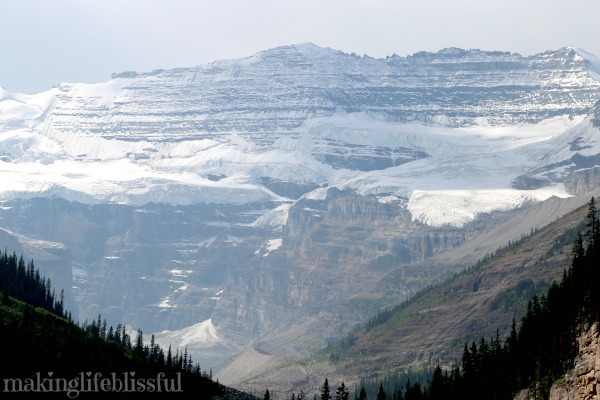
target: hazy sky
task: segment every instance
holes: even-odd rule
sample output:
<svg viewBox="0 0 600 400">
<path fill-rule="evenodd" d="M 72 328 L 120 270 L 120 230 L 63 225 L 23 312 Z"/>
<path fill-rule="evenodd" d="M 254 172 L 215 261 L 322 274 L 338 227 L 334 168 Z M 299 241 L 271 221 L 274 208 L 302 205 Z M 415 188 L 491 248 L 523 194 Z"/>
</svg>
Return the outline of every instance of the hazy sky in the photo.
<svg viewBox="0 0 600 400">
<path fill-rule="evenodd" d="M 0 0 L 0 86 L 11 92 L 34 93 L 44 91 L 61 82 L 103 82 L 109 80 L 112 73 L 131 70 L 143 72 L 161 68 L 189 67 L 225 58 L 238 58 L 281 45 L 312 42 L 320 46 L 381 58 L 394 54 L 405 56 L 422 50 L 435 51 L 448 47 L 507 51 L 530 55 L 570 45 L 584 49 L 600 57 L 600 0 L 314 0 L 37 0 Z"/>
</svg>

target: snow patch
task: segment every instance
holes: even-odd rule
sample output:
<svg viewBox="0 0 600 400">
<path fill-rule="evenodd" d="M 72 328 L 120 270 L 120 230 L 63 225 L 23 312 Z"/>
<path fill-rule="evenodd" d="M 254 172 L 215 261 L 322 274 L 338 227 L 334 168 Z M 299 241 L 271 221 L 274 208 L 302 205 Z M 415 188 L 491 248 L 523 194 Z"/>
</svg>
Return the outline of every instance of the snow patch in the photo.
<svg viewBox="0 0 600 400">
<path fill-rule="evenodd" d="M 281 228 L 286 224 L 288 217 L 289 208 L 293 205 L 290 203 L 287 204 L 283 204 L 279 206 L 274 209 L 269 211 L 258 218 L 254 222 L 250 224 L 251 226 L 260 227 Z"/>
<path fill-rule="evenodd" d="M 478 214 L 496 211 L 504 211 L 517 208 L 533 201 L 542 201 L 554 196 L 565 198 L 571 196 L 561 187 L 557 187 L 534 190 L 499 189 L 493 190 L 455 190 L 427 191 L 417 190 L 413 191 L 409 199 L 407 207 L 413 216 L 413 220 L 425 223 L 431 226 L 437 226 L 450 225 L 460 227 L 473 220 Z"/>
<path fill-rule="evenodd" d="M 172 308 L 176 307 L 171 303 L 171 300 L 169 296 L 167 296 L 159 303 L 158 307 L 163 308 Z"/>
<path fill-rule="evenodd" d="M 212 323 L 211 319 L 209 319 L 199 323 L 179 330 L 165 330 L 154 334 L 156 342 L 161 346 L 166 345 L 173 344 L 177 347 L 182 348 L 187 346 L 191 347 L 204 346 L 210 346 L 222 343 L 224 343 L 224 340 L 218 332 L 216 328 Z"/>
</svg>

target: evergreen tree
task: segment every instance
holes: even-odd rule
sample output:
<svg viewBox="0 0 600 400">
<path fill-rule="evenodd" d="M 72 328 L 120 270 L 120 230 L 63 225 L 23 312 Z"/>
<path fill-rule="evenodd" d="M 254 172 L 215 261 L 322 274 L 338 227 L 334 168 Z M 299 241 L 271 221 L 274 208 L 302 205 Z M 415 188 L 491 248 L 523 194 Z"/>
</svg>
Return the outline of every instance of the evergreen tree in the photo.
<svg viewBox="0 0 600 400">
<path fill-rule="evenodd" d="M 596 207 L 595 204 L 595 200 L 593 196 L 589 203 L 588 207 L 587 220 L 587 225 L 586 223 L 587 228 L 586 235 L 589 241 L 589 247 L 593 248 L 598 240 L 599 232 L 600 227 L 599 227 Z"/>
<path fill-rule="evenodd" d="M 441 368 L 438 364 L 434 371 L 430 385 L 429 390 L 429 394 L 430 400 L 434 400 L 447 398 L 447 392 L 446 394 L 447 390 L 444 379 L 444 376 Z"/>
<path fill-rule="evenodd" d="M 327 378 L 325 378 L 324 382 L 321 388 L 321 400 L 330 400 L 331 398 L 329 383 Z"/>
<path fill-rule="evenodd" d="M 349 400 L 349 391 L 347 387 L 345 385 L 343 381 L 338 387 L 336 391 L 336 395 L 335 398 L 337 400 Z"/>
<path fill-rule="evenodd" d="M 367 396 L 366 391 L 364 386 L 362 386 L 360 391 L 359 393 L 358 400 L 367 400 Z"/>
<path fill-rule="evenodd" d="M 422 400 L 423 398 L 423 394 L 421 389 L 421 385 L 419 383 L 415 383 L 412 387 L 408 384 L 407 389 L 405 395 L 405 400 Z"/>
<path fill-rule="evenodd" d="M 387 399 L 387 395 L 383 388 L 383 384 L 381 382 L 380 385 L 377 395 L 377 400 L 385 400 Z"/>
</svg>

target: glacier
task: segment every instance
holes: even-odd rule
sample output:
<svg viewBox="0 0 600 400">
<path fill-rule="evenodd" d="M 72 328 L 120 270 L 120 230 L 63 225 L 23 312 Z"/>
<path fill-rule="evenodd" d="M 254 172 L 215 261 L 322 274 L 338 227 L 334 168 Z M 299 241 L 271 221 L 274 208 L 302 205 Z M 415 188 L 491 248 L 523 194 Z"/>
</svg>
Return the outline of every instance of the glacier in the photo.
<svg viewBox="0 0 600 400">
<path fill-rule="evenodd" d="M 473 186 L 473 177 L 480 173 L 482 189 L 509 189 L 511 175 L 494 171 L 495 166 L 464 165 L 466 153 L 504 158 L 515 171 L 526 170 L 538 154 L 535 146 L 525 146 L 532 150 L 530 160 L 508 160 L 503 150 L 548 141 L 576 123 L 572 113 L 579 106 L 580 113 L 597 99 L 589 94 L 597 90 L 598 59 L 581 49 L 566 48 L 528 58 L 510 53 L 449 49 L 434 53 L 421 52 L 405 58 L 394 56 L 381 60 L 345 54 L 308 43 L 269 50 L 242 60 L 227 60 L 193 68 L 117 74 L 109 82 L 93 84 L 62 84 L 37 96 L 0 92 L 1 147 L 3 188 L 2 197 L 6 199 L 45 195 L 83 202 L 116 202 L 142 205 L 151 202 L 179 203 L 284 200 L 257 182 L 258 177 L 352 187 L 362 193 L 409 192 L 414 189 L 423 190 L 423 173 L 416 179 L 394 172 L 400 168 L 385 168 L 385 182 L 376 175 L 329 166 L 322 155 L 339 156 L 342 164 L 359 151 L 371 156 L 379 148 L 400 148 L 432 157 L 431 164 L 450 166 L 453 161 L 434 157 L 460 153 L 461 170 L 471 173 L 468 186 Z M 455 220 L 427 215 L 427 207 L 418 209 L 419 218 L 430 223 L 464 224 L 470 202 L 463 202 Z M 586 92 L 575 103 L 571 102 L 564 87 L 580 80 Z M 445 185 L 456 188 L 458 182 L 447 182 L 453 168 L 447 168 L 446 175 L 438 175 L 427 185 L 437 190 Z M 552 63 L 573 63 L 579 67 L 553 75 L 543 68 Z M 503 208 L 504 196 L 486 196 L 489 207 Z M 421 192 L 410 200 L 414 206 L 424 197 Z M 479 89 L 475 101 L 468 96 L 475 86 Z M 502 182 L 488 180 L 491 175 L 508 178 Z M 540 119 L 557 111 L 560 117 Z M 396 155 L 391 152 L 388 162 L 394 163 Z M 539 192 L 525 195 L 540 199 Z M 425 110 L 418 102 L 431 103 Z M 346 102 L 352 95 L 356 104 Z M 539 101 L 544 96 L 552 101 Z M 559 188 L 554 194 L 564 195 Z"/>
<path fill-rule="evenodd" d="M 480 126 L 465 128 L 431 127 L 419 124 L 402 124 L 373 120 L 367 116 L 333 114 L 315 121 L 299 137 L 283 139 L 267 148 L 258 148 L 233 138 L 228 144 L 202 140 L 162 144 L 112 139 L 74 139 L 53 134 L 52 143 L 43 133 L 6 131 L 1 153 L 12 159 L 0 162 L 1 196 L 3 200 L 43 196 L 58 197 L 85 203 L 111 202 L 141 205 L 153 202 L 165 202 L 175 204 L 275 201 L 284 203 L 290 199 L 276 194 L 260 184 L 259 178 L 264 176 L 282 181 L 312 182 L 353 189 L 362 194 L 392 194 L 407 197 L 412 207 L 418 207 L 418 218 L 433 224 L 447 223 L 458 226 L 465 222 L 463 217 L 439 219 L 433 214 L 437 208 L 417 205 L 423 198 L 423 191 L 434 191 L 439 198 L 448 189 L 449 198 L 463 197 L 467 200 L 472 197 L 469 191 L 487 191 L 486 200 L 490 209 L 504 207 L 509 196 L 542 199 L 553 195 L 564 196 L 568 195 L 558 184 L 543 191 L 527 191 L 511 189 L 512 180 L 525 171 L 534 167 L 543 151 L 549 151 L 553 140 L 578 123 L 581 119 L 556 118 L 533 125 L 522 125 L 509 131 L 496 127 Z M 335 169 L 310 156 L 312 137 L 333 138 L 344 143 L 361 146 L 401 145 L 426 153 L 428 157 L 374 171 Z M 466 201 L 451 206 L 461 213 L 476 214 L 478 206 Z M 209 178 L 210 174 L 224 175 L 217 181 Z M 149 153 L 149 157 L 140 157 L 139 153 Z M 469 204 L 475 205 L 475 210 L 469 211 Z M 454 189 L 466 190 L 462 195 Z M 17 157 L 15 147 L 22 153 Z"/>
<path fill-rule="evenodd" d="M 319 346 L 325 336 L 343 334 L 344 325 L 322 309 L 327 305 L 357 322 L 384 304 L 370 298 L 356 308 L 356 286 L 375 293 L 381 280 L 394 270 L 464 243 L 513 211 L 550 198 L 575 196 L 574 188 L 583 187 L 578 176 L 599 166 L 600 61 L 585 50 L 569 47 L 525 57 L 516 53 L 452 49 L 375 59 L 305 43 L 266 50 L 243 59 L 218 61 L 194 67 L 114 74 L 109 81 L 91 84 L 62 83 L 34 96 L 0 91 L 0 227 L 29 249 L 46 245 L 68 265 L 71 273 L 49 267 L 44 271 L 71 285 L 68 301 L 82 319 L 95 319 L 100 312 L 115 323 L 125 321 L 165 341 L 193 344 L 197 352 L 217 363 L 223 353 L 229 357 L 256 340 L 268 351 L 302 352 Z M 449 272 L 430 269 L 411 277 L 397 290 L 399 299 Z M 297 328 L 313 337 L 309 340 L 290 332 Z"/>
</svg>

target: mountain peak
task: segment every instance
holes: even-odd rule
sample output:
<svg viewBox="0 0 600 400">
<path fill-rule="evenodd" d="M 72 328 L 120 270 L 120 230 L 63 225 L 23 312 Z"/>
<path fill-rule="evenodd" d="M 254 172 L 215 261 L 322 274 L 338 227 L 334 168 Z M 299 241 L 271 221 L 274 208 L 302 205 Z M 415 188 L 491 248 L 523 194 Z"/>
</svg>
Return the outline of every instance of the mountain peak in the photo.
<svg viewBox="0 0 600 400">
<path fill-rule="evenodd" d="M 300 43 L 280 46 L 259 52 L 255 55 L 281 55 L 300 54 L 307 57 L 314 58 L 321 58 L 328 57 L 334 54 L 343 54 L 343 52 L 327 47 L 323 47 L 310 42 L 303 42 L 305 43 Z"/>
</svg>

